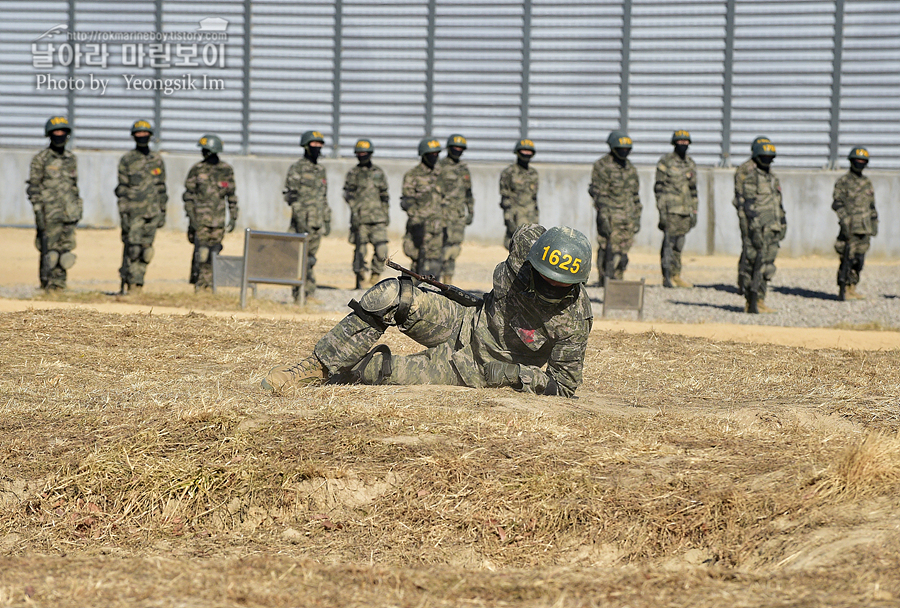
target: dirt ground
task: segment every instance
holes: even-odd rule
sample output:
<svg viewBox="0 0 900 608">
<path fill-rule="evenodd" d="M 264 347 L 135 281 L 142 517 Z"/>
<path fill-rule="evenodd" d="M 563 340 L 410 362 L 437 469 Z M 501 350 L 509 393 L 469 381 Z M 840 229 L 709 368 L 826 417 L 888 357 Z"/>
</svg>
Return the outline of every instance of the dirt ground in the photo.
<svg viewBox="0 0 900 608">
<path fill-rule="evenodd" d="M 190 247 L 182 235 L 162 233 L 143 298 L 117 298 L 120 245 L 115 230 L 79 231 L 78 263 L 70 274 L 71 293 L 54 297 L 34 292 L 38 259 L 28 230 L 0 229 L 0 287 L 15 295 L 0 302 L 0 606 L 211 607 L 485 607 L 568 608 L 897 606 L 900 599 L 900 376 L 898 332 L 698 324 L 690 325 L 597 320 L 585 360 L 585 381 L 575 400 L 525 395 L 509 389 L 328 385 L 269 395 L 258 383 L 272 365 L 298 360 L 343 312 L 308 314 L 274 301 L 243 313 L 231 300 L 194 294 L 186 280 Z M 319 283 L 350 288 L 349 244 L 331 237 L 320 252 Z M 459 285 L 481 290 L 503 248 L 470 246 L 464 250 Z M 395 331 L 384 337 L 394 353 L 411 353 L 420 348 Z M 230 235 L 224 253 L 239 253 L 242 237 Z M 785 260 L 783 264 L 831 264 L 832 260 Z"/>
</svg>

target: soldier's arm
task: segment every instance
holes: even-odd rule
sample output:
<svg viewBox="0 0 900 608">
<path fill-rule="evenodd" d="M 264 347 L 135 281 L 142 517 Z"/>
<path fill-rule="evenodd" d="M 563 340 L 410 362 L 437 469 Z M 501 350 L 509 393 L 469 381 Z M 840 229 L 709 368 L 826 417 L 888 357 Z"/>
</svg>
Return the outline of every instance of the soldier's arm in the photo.
<svg viewBox="0 0 900 608">
<path fill-rule="evenodd" d="M 238 212 L 238 198 L 236 194 L 236 185 L 233 171 L 230 167 L 226 175 L 227 186 L 224 189 L 224 195 L 226 198 L 228 203 L 229 211 L 235 218 Z"/>
<path fill-rule="evenodd" d="M 83 216 L 83 200 L 80 196 L 80 191 L 77 184 L 77 159 L 73 154 L 72 161 L 72 165 L 73 179 L 72 183 L 73 189 L 73 194 L 76 199 L 77 213 L 77 218 L 76 222 L 81 220 Z"/>
<path fill-rule="evenodd" d="M 192 167 L 187 176 L 185 182 L 185 190 L 182 196 L 186 215 L 189 219 L 191 225 L 195 225 L 194 214 L 197 190 L 198 186 L 197 173 L 196 169 Z"/>
<path fill-rule="evenodd" d="M 124 199 L 128 196 L 130 188 L 130 176 L 128 170 L 128 166 L 125 161 L 125 157 L 123 156 L 118 165 L 118 183 L 115 189 L 115 193 L 118 199 L 119 212 L 122 213 L 123 209 Z"/>
<path fill-rule="evenodd" d="M 346 173 L 343 189 L 343 197 L 346 203 L 353 209 L 353 202 L 354 196 L 357 190 L 358 186 L 355 180 L 355 171 L 352 169 Z"/>
<path fill-rule="evenodd" d="M 164 162 L 160 161 L 160 170 L 161 172 L 157 179 L 158 190 L 160 195 L 160 203 L 164 214 L 165 212 L 166 204 L 169 198 L 166 185 L 166 171 Z"/>
<path fill-rule="evenodd" d="M 601 198 L 607 194 L 607 189 L 606 185 L 607 181 L 604 177 L 600 162 L 598 160 L 594 165 L 592 171 L 591 182 L 589 188 L 589 192 L 594 202 L 596 208 L 599 204 Z"/>
<path fill-rule="evenodd" d="M 688 185 L 691 192 L 692 202 L 695 209 L 699 201 L 698 197 L 697 172 L 696 164 L 691 160 L 690 166 L 690 170 L 691 174 Z"/>
<path fill-rule="evenodd" d="M 661 161 L 657 166 L 655 179 L 654 190 L 657 208 L 661 214 L 666 213 L 666 202 L 663 197 L 667 168 Z"/>
<path fill-rule="evenodd" d="M 843 188 L 843 182 L 840 178 L 836 183 L 833 192 L 833 197 L 832 208 L 836 213 L 840 222 L 844 220 L 847 216 L 846 203 L 846 193 Z"/>
<path fill-rule="evenodd" d="M 501 208 L 506 209 L 510 208 L 511 204 L 511 200 L 514 195 L 514 191 L 512 185 L 511 174 L 508 170 L 504 170 L 501 174 L 499 182 L 499 190 L 501 199 L 500 204 Z"/>
<path fill-rule="evenodd" d="M 464 177 L 466 190 L 465 195 L 465 203 L 467 210 L 467 218 L 472 218 L 474 214 L 474 199 L 471 182 L 471 176 L 469 171 L 467 168 L 464 173 Z"/>
<path fill-rule="evenodd" d="M 406 174 L 404 177 L 400 204 L 401 208 L 409 214 L 412 215 L 418 203 L 414 179 Z"/>
<path fill-rule="evenodd" d="M 587 335 L 590 331 L 590 320 L 577 322 L 582 326 L 577 328 L 573 335 L 557 343 L 553 348 L 547 367 L 547 373 L 551 380 L 544 394 L 556 394 L 567 397 L 571 397 L 582 383 L 583 379 L 583 368 L 587 342 Z"/>
<path fill-rule="evenodd" d="M 299 184 L 299 174 L 294 165 L 292 165 L 289 169 L 286 176 L 284 190 L 284 199 L 287 205 L 290 206 L 298 200 Z"/>
<path fill-rule="evenodd" d="M 26 183 L 28 184 L 26 192 L 30 202 L 34 205 L 40 205 L 42 202 L 40 196 L 45 173 L 43 163 L 36 155 L 31 161 L 29 178 Z"/>
<path fill-rule="evenodd" d="M 378 190 L 380 199 L 386 211 L 388 210 L 389 202 L 390 201 L 388 184 L 386 176 L 383 171 L 379 170 L 376 176 Z"/>
</svg>

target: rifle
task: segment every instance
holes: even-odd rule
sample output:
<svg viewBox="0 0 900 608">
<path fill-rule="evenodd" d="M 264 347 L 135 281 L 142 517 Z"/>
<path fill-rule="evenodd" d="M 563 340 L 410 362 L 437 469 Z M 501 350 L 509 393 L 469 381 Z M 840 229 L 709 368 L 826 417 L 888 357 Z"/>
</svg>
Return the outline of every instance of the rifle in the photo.
<svg viewBox="0 0 900 608">
<path fill-rule="evenodd" d="M 40 245 L 40 253 L 39 276 L 41 288 L 47 288 L 49 283 L 51 268 L 49 267 L 48 250 L 48 238 L 45 230 L 38 230 L 38 237 Z"/>
<path fill-rule="evenodd" d="M 762 290 L 762 263 L 763 253 L 762 248 L 758 248 L 756 254 L 752 270 L 750 285 L 745 287 L 747 295 L 748 313 L 755 314 L 759 314 L 758 303 L 759 295 Z"/>
<path fill-rule="evenodd" d="M 845 243 L 838 272 L 839 298 L 840 301 L 846 301 L 846 288 L 849 283 L 851 266 L 850 253 L 850 240 L 848 239 Z"/>
<path fill-rule="evenodd" d="M 472 307 L 480 305 L 483 300 L 471 293 L 452 285 L 445 284 L 438 281 L 435 277 L 430 275 L 424 276 L 416 273 L 409 269 L 397 264 L 391 260 L 388 260 L 384 263 L 389 267 L 399 271 L 419 281 L 433 286 L 439 289 L 442 295 L 453 301 L 466 307 Z"/>
</svg>

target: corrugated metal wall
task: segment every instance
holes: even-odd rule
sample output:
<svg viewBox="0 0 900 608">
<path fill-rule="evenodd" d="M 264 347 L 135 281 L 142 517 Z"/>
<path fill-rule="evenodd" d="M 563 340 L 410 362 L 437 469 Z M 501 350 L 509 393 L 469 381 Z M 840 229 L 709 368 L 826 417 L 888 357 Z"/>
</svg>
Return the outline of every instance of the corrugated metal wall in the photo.
<svg viewBox="0 0 900 608">
<path fill-rule="evenodd" d="M 549 0 L 230 0 L 42 1 L 40 13 L 29 0 L 4 0 L 0 32 L 0 146 L 42 146 L 41 127 L 50 114 L 68 114 L 75 119 L 78 147 L 119 149 L 131 147 L 127 131 L 131 121 L 142 116 L 157 122 L 164 150 L 194 150 L 199 133 L 214 131 L 224 137 L 227 153 L 296 155 L 299 133 L 312 128 L 324 132 L 334 155 L 349 156 L 358 137 L 373 138 L 379 157 L 412 158 L 417 141 L 427 133 L 443 139 L 457 131 L 469 137 L 468 160 L 510 161 L 513 142 L 523 135 L 535 140 L 541 162 L 590 162 L 606 150 L 607 132 L 624 125 L 635 140 L 634 161 L 649 164 L 669 149 L 669 136 L 675 128 L 687 128 L 694 136 L 692 154 L 701 165 L 736 164 L 747 156 L 751 139 L 765 133 L 778 144 L 779 166 L 826 167 L 843 158 L 851 146 L 868 145 L 874 168 L 900 168 L 900 4 L 887 0 L 578 0 L 562 3 Z M 196 32 L 202 19 L 227 19 L 227 43 L 200 46 L 193 68 L 173 42 L 163 46 L 173 57 L 154 57 L 149 42 L 126 51 L 124 42 L 108 42 L 108 59 L 102 67 L 91 65 L 91 52 L 82 52 L 76 62 L 59 47 L 66 44 L 65 33 L 40 37 L 57 24 L 73 32 Z M 196 90 L 138 90 L 126 80 L 192 83 Z M 71 78 L 88 86 L 70 92 L 58 84 Z M 90 89 L 91 78 L 107 81 L 106 93 Z M 56 45 L 51 61 L 38 57 L 51 43 Z M 56 87 L 37 87 L 40 76 L 56 81 Z M 225 58 L 202 54 L 225 49 Z"/>
</svg>

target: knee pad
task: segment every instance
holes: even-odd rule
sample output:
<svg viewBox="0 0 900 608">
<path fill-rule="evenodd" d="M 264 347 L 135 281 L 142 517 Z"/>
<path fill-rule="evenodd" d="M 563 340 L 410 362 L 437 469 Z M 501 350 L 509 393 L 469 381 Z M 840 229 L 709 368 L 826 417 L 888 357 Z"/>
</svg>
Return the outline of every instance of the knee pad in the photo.
<svg viewBox="0 0 900 608">
<path fill-rule="evenodd" d="M 763 264 L 762 274 L 766 281 L 768 281 L 772 279 L 776 273 L 776 267 L 773 263 Z"/>
<path fill-rule="evenodd" d="M 138 261 L 141 257 L 142 249 L 141 245 L 130 245 L 128 248 L 128 257 L 130 261 L 134 262 Z"/>
<path fill-rule="evenodd" d="M 853 258 L 853 268 L 858 272 L 862 270 L 863 268 L 865 257 L 864 255 L 858 255 Z"/>
<path fill-rule="evenodd" d="M 461 245 L 452 245 L 444 249 L 443 258 L 445 260 L 454 260 L 460 256 L 461 250 Z"/>
<path fill-rule="evenodd" d="M 362 310 L 384 322 L 385 318 L 391 315 L 395 323 L 400 324 L 406 321 L 413 302 L 415 289 L 408 277 L 384 279 L 365 292 L 359 303 Z"/>
<path fill-rule="evenodd" d="M 617 262 L 616 267 L 623 270 L 626 268 L 629 260 L 627 253 L 622 253 L 619 257 Z"/>
<path fill-rule="evenodd" d="M 143 248 L 141 255 L 141 257 L 144 263 L 149 263 L 152 259 L 155 252 L 152 246 L 148 246 Z"/>
<path fill-rule="evenodd" d="M 56 267 L 59 262 L 60 258 L 60 252 L 55 250 L 50 250 L 45 253 L 46 259 L 46 263 L 48 268 L 52 268 Z"/>
<path fill-rule="evenodd" d="M 76 261 L 76 255 L 70 251 L 62 253 L 59 257 L 59 266 L 65 270 L 67 270 L 73 267 Z"/>
<path fill-rule="evenodd" d="M 210 259 L 210 249 L 205 246 L 201 246 L 197 248 L 197 255 L 199 263 L 208 263 Z"/>
</svg>

